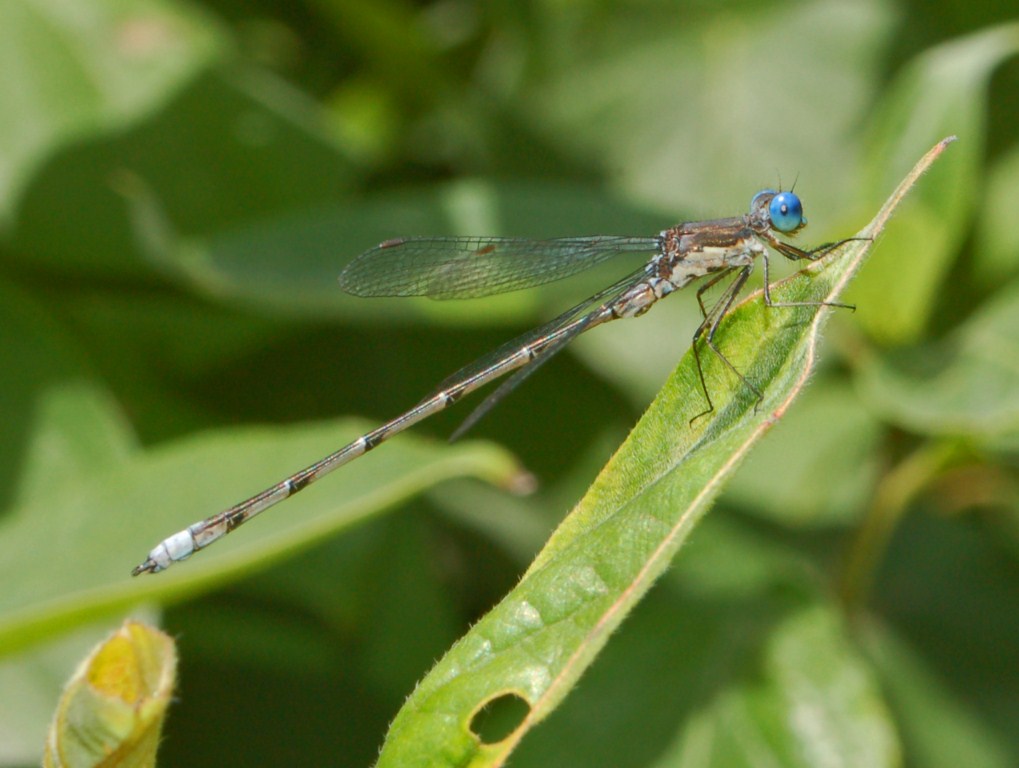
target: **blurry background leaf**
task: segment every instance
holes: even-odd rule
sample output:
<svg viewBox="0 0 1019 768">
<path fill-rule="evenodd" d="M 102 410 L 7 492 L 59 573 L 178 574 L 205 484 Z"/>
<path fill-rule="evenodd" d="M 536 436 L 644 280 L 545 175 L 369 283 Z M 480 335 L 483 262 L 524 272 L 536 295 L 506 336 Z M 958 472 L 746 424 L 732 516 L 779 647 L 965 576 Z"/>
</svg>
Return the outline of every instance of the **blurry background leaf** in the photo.
<svg viewBox="0 0 1019 768">
<path fill-rule="evenodd" d="M 216 56 L 225 43 L 209 16 L 197 13 L 194 7 L 158 0 L 128 3 L 121 0 L 101 0 L 84 4 L 68 0 L 11 0 L 0 7 L 0 46 L 4 76 L 0 81 L 0 189 L 0 223 L 8 222 L 18 195 L 41 163 L 63 145 L 103 132 L 112 132 L 152 111 Z"/>
<path fill-rule="evenodd" d="M 1019 232 L 1011 223 L 1014 201 L 1019 198 L 1019 149 L 1014 149 L 1002 157 L 989 173 L 985 190 L 985 201 L 977 234 L 978 240 L 974 253 L 974 276 L 983 290 L 990 290 L 1005 283 L 1019 271 L 1019 259 L 1015 258 L 1019 250 Z"/>
<path fill-rule="evenodd" d="M 725 491 L 725 501 L 746 510 L 748 514 L 764 514 L 783 524 L 823 527 L 851 523 L 853 514 L 869 496 L 879 468 L 875 453 L 882 435 L 881 424 L 860 403 L 847 386 L 834 377 L 819 376 L 797 404 L 766 438 L 769 450 L 753 453 Z M 811 434 L 809 442 L 804 440 L 804 434 Z"/>
<path fill-rule="evenodd" d="M 940 341 L 875 358 L 862 368 L 859 381 L 863 391 L 885 418 L 917 432 L 945 435 L 963 435 L 979 440 L 1019 437 L 1019 365 L 1019 283 L 1013 281 L 983 306 L 981 311 Z"/>
<path fill-rule="evenodd" d="M 974 139 L 960 154 L 934 169 L 935 181 L 907 203 L 880 256 L 856 286 L 852 295 L 881 307 L 882 311 L 861 316 L 866 328 L 884 342 L 902 343 L 915 340 L 938 307 L 935 298 L 952 265 L 979 200 L 978 171 L 986 128 L 987 99 L 989 79 L 1005 59 L 1019 54 L 1019 24 L 1011 24 L 947 43 L 922 55 L 905 70 L 887 94 L 875 121 L 867 183 L 869 196 L 878 200 L 891 179 L 897 178 L 896 169 L 909 164 L 914 144 L 933 141 L 949 130 Z"/>
</svg>

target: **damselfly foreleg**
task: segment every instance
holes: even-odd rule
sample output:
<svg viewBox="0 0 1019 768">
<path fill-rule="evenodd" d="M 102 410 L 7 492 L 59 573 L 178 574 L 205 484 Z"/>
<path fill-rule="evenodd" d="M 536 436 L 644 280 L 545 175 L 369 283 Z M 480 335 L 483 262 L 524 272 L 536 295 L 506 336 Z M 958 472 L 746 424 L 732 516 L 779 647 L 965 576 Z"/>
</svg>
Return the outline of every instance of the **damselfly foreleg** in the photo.
<svg viewBox="0 0 1019 768">
<path fill-rule="evenodd" d="M 849 242 L 858 241 L 869 241 L 873 238 L 859 237 L 851 237 L 821 245 L 808 250 L 803 250 L 775 238 L 771 244 L 777 251 L 790 260 L 801 260 L 816 261 L 837 248 Z M 848 309 L 852 311 L 857 310 L 855 305 L 838 302 L 776 302 L 772 300 L 770 292 L 769 269 L 769 261 L 766 255 L 762 259 L 763 263 L 764 285 L 764 303 L 770 308 L 783 307 L 824 306 Z"/>
</svg>

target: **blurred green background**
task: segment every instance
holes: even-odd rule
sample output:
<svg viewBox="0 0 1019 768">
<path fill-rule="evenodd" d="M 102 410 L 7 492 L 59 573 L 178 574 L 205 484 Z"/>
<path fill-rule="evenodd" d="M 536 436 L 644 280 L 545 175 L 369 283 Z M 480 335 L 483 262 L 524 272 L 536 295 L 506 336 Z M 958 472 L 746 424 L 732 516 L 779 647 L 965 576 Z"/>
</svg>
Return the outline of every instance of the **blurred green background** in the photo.
<svg viewBox="0 0 1019 768">
<path fill-rule="evenodd" d="M 637 322 L 617 323 L 582 338 L 451 448 L 443 443 L 470 405 L 440 415 L 170 573 L 132 581 L 128 572 L 160 538 L 259 490 L 412 405 L 456 368 L 605 285 L 620 265 L 527 293 L 477 302 L 354 299 L 339 292 L 335 277 L 350 258 L 387 237 L 421 234 L 554 235 L 655 233 L 676 222 L 743 213 L 757 189 L 795 183 L 810 221 L 801 245 L 845 237 L 864 225 L 915 159 L 946 134 L 960 137 L 914 195 L 938 203 L 895 218 L 850 294 L 859 310 L 832 319 L 822 370 L 785 420 L 756 451 L 678 559 L 557 713 L 527 737 L 513 766 L 859 765 L 1008 766 L 1019 764 L 1019 201 L 1019 25 L 1005 2 L 792 2 L 281 0 L 3 0 L 0 20 L 0 765 L 36 765 L 59 688 L 87 648 L 130 612 L 158 622 L 180 641 L 181 678 L 160 754 L 161 765 L 370 765 L 390 721 L 428 667 L 507 591 L 620 442 L 687 347 L 698 317 L 692 294 L 671 299 Z M 835 689 L 860 693 L 838 719 L 817 719 L 809 701 Z M 540 486 L 527 498 L 503 490 L 526 469 Z"/>
</svg>

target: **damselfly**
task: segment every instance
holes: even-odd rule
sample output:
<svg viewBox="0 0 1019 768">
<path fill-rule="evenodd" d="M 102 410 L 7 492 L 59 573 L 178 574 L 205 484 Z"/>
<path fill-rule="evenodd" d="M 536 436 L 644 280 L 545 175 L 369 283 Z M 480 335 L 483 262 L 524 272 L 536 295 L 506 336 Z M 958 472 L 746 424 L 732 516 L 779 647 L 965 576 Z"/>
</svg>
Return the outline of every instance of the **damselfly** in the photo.
<svg viewBox="0 0 1019 768">
<path fill-rule="evenodd" d="M 158 544 L 131 573 L 158 572 L 208 546 L 262 511 L 286 499 L 334 469 L 366 453 L 390 437 L 451 405 L 467 394 L 513 371 L 517 371 L 480 404 L 454 436 L 461 433 L 532 372 L 584 331 L 613 320 L 641 315 L 660 299 L 702 277 L 711 276 L 696 292 L 703 318 L 693 335 L 693 351 L 707 407 L 702 416 L 715 409 L 702 370 L 699 342 L 711 349 L 760 401 L 761 394 L 714 345 L 715 332 L 750 275 L 756 257 L 762 257 L 766 306 L 800 306 L 773 302 L 769 292 L 768 247 L 791 260 L 815 260 L 840 242 L 804 251 L 778 238 L 776 232 L 792 236 L 807 224 L 797 195 L 768 189 L 753 196 L 748 214 L 736 217 L 681 224 L 652 237 L 600 236 L 538 240 L 492 237 L 409 238 L 389 240 L 360 255 L 341 272 L 340 285 L 346 292 L 360 296 L 427 296 L 440 299 L 473 298 L 540 285 L 578 273 L 619 254 L 651 254 L 645 265 L 545 324 L 517 338 L 454 374 L 416 406 L 326 457 L 243 502 L 176 533 Z M 733 278 L 710 307 L 704 306 L 704 292 L 729 276 Z"/>
</svg>

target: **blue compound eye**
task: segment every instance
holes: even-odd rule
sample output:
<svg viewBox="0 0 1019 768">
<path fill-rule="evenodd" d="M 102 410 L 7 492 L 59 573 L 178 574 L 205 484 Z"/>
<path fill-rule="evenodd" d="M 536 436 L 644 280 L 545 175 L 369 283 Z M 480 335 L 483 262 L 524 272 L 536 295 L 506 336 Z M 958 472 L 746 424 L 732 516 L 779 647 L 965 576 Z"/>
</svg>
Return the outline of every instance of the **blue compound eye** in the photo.
<svg viewBox="0 0 1019 768">
<path fill-rule="evenodd" d="M 769 205 L 769 213 L 772 225 L 776 229 L 783 232 L 792 232 L 806 223 L 803 213 L 802 204 L 798 196 L 791 192 L 782 192 L 773 197 Z"/>
</svg>

